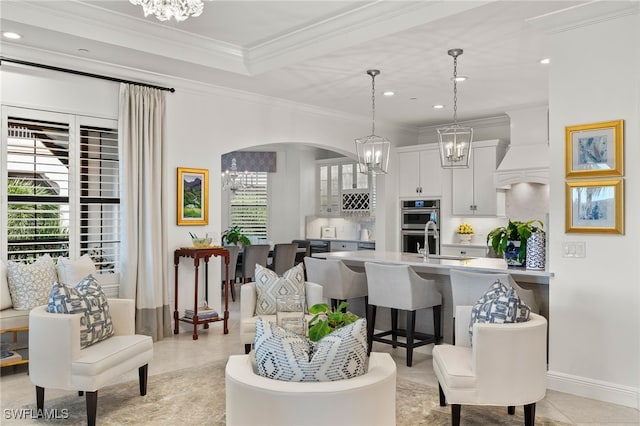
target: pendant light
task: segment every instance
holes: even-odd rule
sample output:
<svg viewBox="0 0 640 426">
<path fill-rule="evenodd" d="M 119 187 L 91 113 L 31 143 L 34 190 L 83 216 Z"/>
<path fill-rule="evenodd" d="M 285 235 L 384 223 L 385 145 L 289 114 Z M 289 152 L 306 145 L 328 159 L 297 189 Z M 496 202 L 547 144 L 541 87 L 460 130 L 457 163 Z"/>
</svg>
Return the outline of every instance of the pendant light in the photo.
<svg viewBox="0 0 640 426">
<path fill-rule="evenodd" d="M 471 148 L 473 137 L 473 128 L 461 126 L 457 124 L 457 83 L 458 79 L 457 72 L 457 57 L 463 54 L 463 49 L 449 49 L 448 54 L 454 58 L 453 86 L 454 88 L 454 112 L 453 117 L 454 121 L 453 125 L 437 129 L 438 134 L 441 163 L 442 168 L 468 168 L 471 152 Z"/>
<path fill-rule="evenodd" d="M 247 173 L 239 173 L 237 168 L 236 159 L 232 157 L 231 170 L 227 170 L 222 173 L 222 189 L 227 190 L 234 194 L 239 190 L 245 189 L 247 185 L 246 181 Z"/>
<path fill-rule="evenodd" d="M 375 134 L 375 77 L 380 74 L 380 70 L 367 70 L 366 73 L 371 76 L 372 84 L 372 134 L 355 140 L 357 154 L 358 156 L 358 166 L 360 173 L 371 174 L 386 174 L 387 172 L 390 147 L 390 141 Z"/>
</svg>

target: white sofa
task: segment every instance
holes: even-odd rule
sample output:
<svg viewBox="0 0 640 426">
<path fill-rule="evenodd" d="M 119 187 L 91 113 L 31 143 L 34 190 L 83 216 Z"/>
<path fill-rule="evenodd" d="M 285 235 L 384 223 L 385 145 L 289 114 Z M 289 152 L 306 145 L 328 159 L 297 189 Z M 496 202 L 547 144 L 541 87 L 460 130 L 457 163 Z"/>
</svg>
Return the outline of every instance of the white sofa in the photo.
<svg viewBox="0 0 640 426">
<path fill-rule="evenodd" d="M 257 299 L 257 293 L 255 283 L 250 282 L 241 285 L 240 316 L 240 335 L 241 341 L 245 346 L 245 353 L 249 353 L 251 346 L 254 342 L 255 336 L 255 323 L 258 316 L 255 316 L 255 311 Z M 305 282 L 305 292 L 307 304 L 307 308 L 319 303 L 324 303 L 323 294 L 323 288 L 320 284 L 309 282 Z M 266 321 L 276 322 L 276 315 L 260 315 Z M 312 316 L 308 316 L 307 320 L 311 320 Z"/>
<path fill-rule="evenodd" d="M 226 413 L 227 426 L 275 425 L 279 426 L 294 425 L 331 425 L 368 426 L 383 425 L 387 426 L 396 424 L 396 365 L 389 354 L 372 352 L 370 355 L 368 373 L 351 379 L 326 382 L 286 382 L 263 377 L 256 374 L 251 361 L 252 354 L 230 356 L 225 369 Z"/>
</svg>

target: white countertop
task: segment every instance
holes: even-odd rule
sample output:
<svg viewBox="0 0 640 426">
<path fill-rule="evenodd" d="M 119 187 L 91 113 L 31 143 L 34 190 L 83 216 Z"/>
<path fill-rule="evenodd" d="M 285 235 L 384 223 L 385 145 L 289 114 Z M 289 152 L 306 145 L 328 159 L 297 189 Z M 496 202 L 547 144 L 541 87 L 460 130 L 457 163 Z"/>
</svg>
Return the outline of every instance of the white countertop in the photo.
<svg viewBox="0 0 640 426">
<path fill-rule="evenodd" d="M 481 272 L 507 272 L 514 276 L 514 279 L 545 284 L 549 284 L 549 278 L 553 276 L 553 272 L 545 271 L 530 270 L 520 267 L 509 267 L 503 259 L 481 257 L 465 259 L 440 259 L 430 258 L 426 261 L 420 254 L 383 251 L 342 251 L 338 252 L 314 253 L 313 257 L 343 260 L 347 264 L 351 263 L 361 266 L 365 262 L 372 262 L 409 265 L 418 272 L 444 275 L 448 275 L 450 269 L 460 269 Z"/>
</svg>

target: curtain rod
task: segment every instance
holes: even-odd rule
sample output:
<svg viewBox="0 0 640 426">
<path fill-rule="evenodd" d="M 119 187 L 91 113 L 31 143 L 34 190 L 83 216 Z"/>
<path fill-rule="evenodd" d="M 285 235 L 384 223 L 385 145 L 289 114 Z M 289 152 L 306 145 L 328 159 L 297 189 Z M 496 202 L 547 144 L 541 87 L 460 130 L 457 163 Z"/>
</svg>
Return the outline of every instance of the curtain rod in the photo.
<svg viewBox="0 0 640 426">
<path fill-rule="evenodd" d="M 139 82 L 91 73 L 69 69 L 46 65 L 42 64 L 19 60 L 2 57 L 0 57 L 0 65 L 2 61 L 28 66 L 67 73 L 111 81 L 153 88 L 174 93 L 175 89 Z"/>
</svg>

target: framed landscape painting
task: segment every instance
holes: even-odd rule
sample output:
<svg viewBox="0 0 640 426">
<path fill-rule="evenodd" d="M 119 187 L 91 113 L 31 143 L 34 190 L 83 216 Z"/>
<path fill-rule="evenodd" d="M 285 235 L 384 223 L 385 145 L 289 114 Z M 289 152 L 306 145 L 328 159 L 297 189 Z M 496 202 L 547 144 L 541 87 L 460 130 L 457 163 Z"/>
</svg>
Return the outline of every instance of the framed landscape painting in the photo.
<svg viewBox="0 0 640 426">
<path fill-rule="evenodd" d="M 611 179 L 609 180 L 579 181 L 567 181 L 566 186 L 566 233 L 589 233 L 624 234 L 624 224 L 623 179 Z"/>
<path fill-rule="evenodd" d="M 177 171 L 177 225 L 208 225 L 208 169 L 183 168 L 179 167 Z"/>
<path fill-rule="evenodd" d="M 565 148 L 566 178 L 623 176 L 624 172 L 623 168 L 624 120 L 612 121 L 565 127 Z"/>
</svg>

